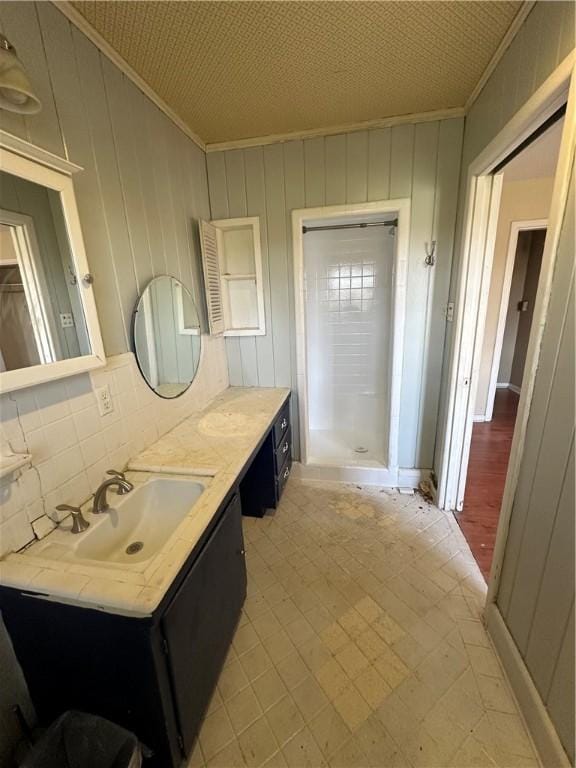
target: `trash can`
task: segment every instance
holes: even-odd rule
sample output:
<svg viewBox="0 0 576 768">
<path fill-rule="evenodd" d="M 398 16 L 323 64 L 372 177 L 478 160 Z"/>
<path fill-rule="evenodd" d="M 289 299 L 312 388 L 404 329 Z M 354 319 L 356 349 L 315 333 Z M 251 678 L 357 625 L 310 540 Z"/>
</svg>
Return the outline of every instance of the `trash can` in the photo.
<svg viewBox="0 0 576 768">
<path fill-rule="evenodd" d="M 76 711 L 67 711 L 57 719 L 34 745 L 22 763 L 22 768 L 140 768 L 142 761 L 142 751 L 137 737 L 132 733 L 101 717 Z"/>
</svg>

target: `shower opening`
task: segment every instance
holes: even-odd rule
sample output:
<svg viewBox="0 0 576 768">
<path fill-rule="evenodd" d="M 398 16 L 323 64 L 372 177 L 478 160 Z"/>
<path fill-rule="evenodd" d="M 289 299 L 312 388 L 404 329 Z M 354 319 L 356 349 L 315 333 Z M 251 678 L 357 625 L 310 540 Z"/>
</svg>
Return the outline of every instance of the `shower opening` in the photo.
<svg viewBox="0 0 576 768">
<path fill-rule="evenodd" d="M 299 211 L 300 260 L 296 259 L 296 276 L 301 288 L 299 358 L 304 364 L 299 369 L 301 384 L 300 398 L 303 463 L 317 466 L 361 468 L 392 471 L 391 482 L 396 482 L 397 464 L 399 366 L 404 308 L 405 261 L 400 258 L 399 239 L 405 239 L 398 227 L 405 226 L 407 215 L 399 212 L 402 201 L 395 201 L 396 208 L 386 204 L 386 209 L 352 213 L 350 205 L 340 215 L 314 216 L 315 211 Z"/>
</svg>

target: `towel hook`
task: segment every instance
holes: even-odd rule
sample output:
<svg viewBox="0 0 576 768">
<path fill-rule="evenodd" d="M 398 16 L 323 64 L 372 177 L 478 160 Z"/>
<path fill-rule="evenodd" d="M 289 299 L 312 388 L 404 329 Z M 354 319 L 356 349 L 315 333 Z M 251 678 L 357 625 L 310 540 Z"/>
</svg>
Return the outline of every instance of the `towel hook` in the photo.
<svg viewBox="0 0 576 768">
<path fill-rule="evenodd" d="M 427 240 L 425 243 L 425 250 L 426 256 L 425 261 L 425 265 L 430 266 L 434 266 L 435 262 L 436 239 L 431 242 L 430 244 Z"/>
</svg>

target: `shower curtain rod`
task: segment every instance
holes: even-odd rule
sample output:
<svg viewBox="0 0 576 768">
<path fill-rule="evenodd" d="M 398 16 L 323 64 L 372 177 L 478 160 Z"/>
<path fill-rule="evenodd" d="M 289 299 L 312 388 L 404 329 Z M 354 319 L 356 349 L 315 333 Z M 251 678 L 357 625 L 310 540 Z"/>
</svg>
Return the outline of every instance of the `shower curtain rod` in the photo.
<svg viewBox="0 0 576 768">
<path fill-rule="evenodd" d="M 308 227 L 303 225 L 302 230 L 305 235 L 307 232 L 333 230 L 340 229 L 363 228 L 379 226 L 392 226 L 396 227 L 398 224 L 398 218 L 388 221 L 366 222 L 347 224 L 316 226 Z"/>
</svg>

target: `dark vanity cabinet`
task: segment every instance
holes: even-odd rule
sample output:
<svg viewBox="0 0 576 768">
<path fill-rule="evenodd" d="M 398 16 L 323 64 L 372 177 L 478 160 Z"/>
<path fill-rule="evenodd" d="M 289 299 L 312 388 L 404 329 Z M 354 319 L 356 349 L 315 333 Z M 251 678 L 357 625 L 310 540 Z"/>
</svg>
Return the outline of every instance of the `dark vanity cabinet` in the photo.
<svg viewBox="0 0 576 768">
<path fill-rule="evenodd" d="M 239 495 L 234 492 L 203 537 L 154 615 L 148 618 L 129 617 L 41 599 L 37 595 L 5 587 L 0 588 L 0 609 L 22 668 L 40 721 L 46 725 L 66 710 L 76 709 L 101 715 L 133 731 L 154 754 L 144 765 L 156 768 L 178 768 L 190 752 L 217 681 L 237 624 L 246 593 L 246 575 Z"/>
<path fill-rule="evenodd" d="M 241 514 L 262 515 L 267 508 L 276 508 L 291 469 L 291 436 L 288 398 L 239 474 L 237 480 L 154 613 L 147 617 L 122 615 L 61 602 L 24 590 L 0 586 L 0 607 L 41 724 L 46 725 L 67 710 L 76 709 L 108 718 L 134 732 L 154 754 L 144 763 L 151 768 L 179 768 L 190 754 L 215 687 L 235 631 L 246 594 L 246 573 Z"/>
<path fill-rule="evenodd" d="M 281 408 L 270 430 L 241 481 L 240 486 L 243 514 L 248 516 L 263 517 L 267 509 L 275 509 L 279 502 L 291 470 L 292 462 L 292 443 L 290 417 L 290 399 L 288 398 Z"/>
</svg>

